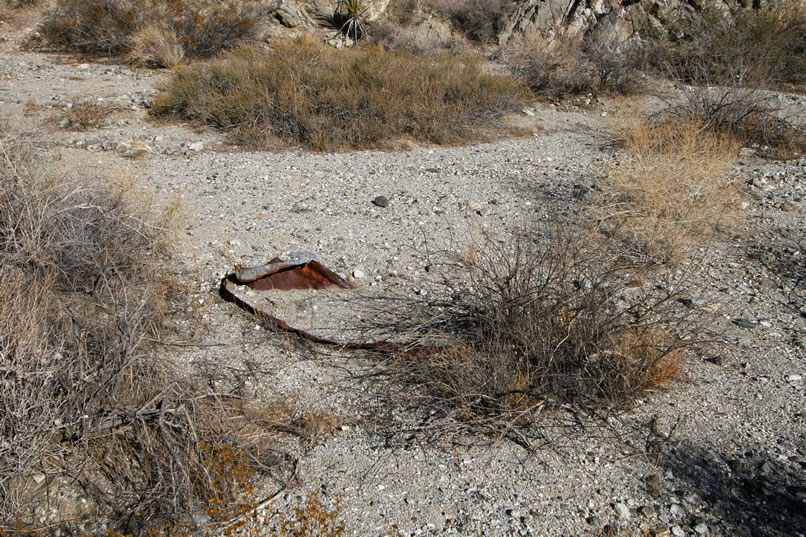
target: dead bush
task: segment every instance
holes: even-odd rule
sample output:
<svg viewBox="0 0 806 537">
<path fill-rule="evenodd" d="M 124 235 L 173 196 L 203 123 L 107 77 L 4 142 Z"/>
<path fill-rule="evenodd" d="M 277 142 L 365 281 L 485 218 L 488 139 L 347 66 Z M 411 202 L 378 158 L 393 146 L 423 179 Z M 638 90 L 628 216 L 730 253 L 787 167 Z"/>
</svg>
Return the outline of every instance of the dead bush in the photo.
<svg viewBox="0 0 806 537">
<path fill-rule="evenodd" d="M 65 128 L 73 130 L 81 131 L 89 129 L 103 127 L 105 122 L 109 115 L 115 111 L 116 107 L 102 102 L 88 100 L 80 101 L 76 100 L 68 104 L 63 112 L 57 115 L 55 119 L 60 120 L 60 124 Z"/>
<path fill-rule="evenodd" d="M 81 174 L 44 174 L 26 148 L 6 138 L 0 144 L 0 384 L 0 532 L 54 525 L 69 530 L 71 524 L 109 522 L 109 528 L 127 534 L 146 534 L 195 510 L 219 508 L 223 516 L 238 507 L 238 497 L 247 490 L 250 472 L 279 468 L 280 457 L 269 445 L 268 433 L 279 421 L 261 405 L 211 389 L 158 353 L 151 341 L 167 330 L 169 312 L 179 307 L 163 279 L 170 227 L 167 213 L 159 212 L 129 183 Z M 54 483 L 78 489 L 93 510 L 72 515 L 92 517 L 88 520 L 52 518 L 65 495 L 51 488 Z M 44 476 L 44 487 L 37 487 L 36 475 Z"/>
<path fill-rule="evenodd" d="M 761 154 L 770 157 L 786 159 L 798 154 L 806 153 L 806 127 L 800 119 L 790 117 L 778 96 L 758 88 L 741 87 L 734 85 L 714 87 L 686 87 L 683 104 L 671 104 L 654 116 L 654 121 L 669 121 L 695 122 L 716 133 L 725 133 L 733 137 L 745 145 L 759 147 Z"/>
<path fill-rule="evenodd" d="M 405 383 L 406 404 L 426 409 L 429 416 L 445 416 L 501 434 L 516 435 L 520 425 L 536 424 L 541 413 L 562 410 L 595 413 L 623 408 L 643 394 L 674 379 L 680 370 L 685 348 L 692 342 L 686 340 L 686 314 L 673 304 L 674 284 L 661 293 L 635 287 L 630 271 L 616 262 L 616 256 L 591 244 L 587 237 L 560 225 L 539 224 L 505 241 L 486 236 L 474 262 L 466 263 L 447 254 L 444 259 L 452 276 L 415 304 L 406 300 L 374 315 L 381 325 L 389 320 L 401 334 L 409 334 L 423 346 L 392 361 L 392 378 Z M 406 318 L 401 320 L 400 311 L 406 311 Z"/>
<path fill-rule="evenodd" d="M 40 25 L 41 32 L 50 43 L 58 47 L 84 52 L 117 55 L 130 53 L 137 44 L 135 36 L 151 27 L 164 28 L 163 37 L 170 43 L 171 32 L 175 33 L 185 55 L 194 58 L 208 58 L 253 36 L 260 14 L 259 3 L 252 1 L 246 2 L 205 0 L 199 1 L 177 0 L 57 0 L 53 8 Z M 140 36 L 141 42 L 148 35 Z"/>
<path fill-rule="evenodd" d="M 271 51 L 244 46 L 212 62 L 178 69 L 155 98 L 153 112 L 157 116 L 174 116 L 230 131 L 238 143 L 261 145 L 271 138 L 301 144 L 315 150 L 336 150 L 350 148 L 379 148 L 405 136 L 421 141 L 442 144 L 460 142 L 480 137 L 470 127 L 488 125 L 504 112 L 516 108 L 525 94 L 517 82 L 509 78 L 486 73 L 478 61 L 416 56 L 387 50 L 380 46 L 343 50 L 325 48 L 311 39 L 277 42 Z"/>
<path fill-rule="evenodd" d="M 573 37 L 557 37 L 552 42 L 536 34 L 527 38 L 513 39 L 503 54 L 503 58 L 513 72 L 538 95 L 554 100 L 564 96 L 591 93 L 632 94 L 640 89 L 641 81 L 635 49 L 626 44 L 621 45 L 598 34 L 592 34 L 581 38 Z"/>
<path fill-rule="evenodd" d="M 627 153 L 613 165 L 596 201 L 591 210 L 602 232 L 621 241 L 626 255 L 635 260 L 672 263 L 682 260 L 691 249 L 708 241 L 718 230 L 735 223 L 738 217 L 739 194 L 729 174 L 741 145 L 728 134 L 714 132 L 701 122 L 687 121 L 648 122 L 637 110 L 625 112 L 614 125 L 617 140 Z"/>
</svg>

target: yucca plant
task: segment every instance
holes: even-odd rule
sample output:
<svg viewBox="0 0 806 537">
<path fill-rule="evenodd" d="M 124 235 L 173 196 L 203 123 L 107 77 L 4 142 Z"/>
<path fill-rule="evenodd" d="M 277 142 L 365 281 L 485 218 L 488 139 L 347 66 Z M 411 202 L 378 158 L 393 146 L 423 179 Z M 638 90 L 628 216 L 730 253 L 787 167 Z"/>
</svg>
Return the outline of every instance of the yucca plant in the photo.
<svg viewBox="0 0 806 537">
<path fill-rule="evenodd" d="M 343 22 L 340 28 L 341 32 L 348 38 L 354 41 L 358 41 L 366 35 L 366 26 L 364 20 L 364 16 L 369 8 L 364 0 L 341 0 Z"/>
</svg>

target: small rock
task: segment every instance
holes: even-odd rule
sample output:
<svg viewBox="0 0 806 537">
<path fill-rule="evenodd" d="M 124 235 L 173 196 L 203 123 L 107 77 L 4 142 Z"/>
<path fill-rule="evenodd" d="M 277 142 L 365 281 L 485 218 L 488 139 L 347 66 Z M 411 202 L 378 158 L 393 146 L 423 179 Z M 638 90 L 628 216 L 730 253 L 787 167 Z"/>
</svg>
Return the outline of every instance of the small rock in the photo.
<svg viewBox="0 0 806 537">
<path fill-rule="evenodd" d="M 798 374 L 787 374 L 786 376 L 785 374 L 785 379 L 790 382 L 798 382 L 802 381 L 802 375 Z"/>
<path fill-rule="evenodd" d="M 65 118 L 66 119 L 62 119 L 59 123 L 59 127 L 63 129 L 64 129 L 70 126 L 70 120 Z"/>
<path fill-rule="evenodd" d="M 687 535 L 686 534 L 680 526 L 675 525 L 671 527 L 671 531 L 674 536 L 677 537 L 684 537 Z"/>
<path fill-rule="evenodd" d="M 358 279 L 360 279 L 365 277 L 365 273 L 359 269 L 355 269 L 352 273 L 353 278 Z"/>
<path fill-rule="evenodd" d="M 630 518 L 631 514 L 629 507 L 623 503 L 616 503 L 613 507 L 616 512 L 623 518 L 627 519 Z"/>
<path fill-rule="evenodd" d="M 701 535 L 706 535 L 709 531 L 708 527 L 705 523 L 701 522 L 695 525 L 693 529 L 697 533 Z"/>
<path fill-rule="evenodd" d="M 656 511 L 654 507 L 650 505 L 645 505 L 638 508 L 638 512 L 644 517 L 648 519 L 653 517 L 656 515 Z"/>
<path fill-rule="evenodd" d="M 190 151 L 199 152 L 203 150 L 204 146 L 202 142 L 195 142 L 188 145 L 188 148 Z"/>
<path fill-rule="evenodd" d="M 741 328 L 748 329 L 752 329 L 757 326 L 757 322 L 744 318 L 738 318 L 731 320 L 735 325 Z"/>
<path fill-rule="evenodd" d="M 526 115 L 530 117 L 534 117 L 535 115 L 535 113 L 530 109 L 523 109 L 522 112 Z"/>
<path fill-rule="evenodd" d="M 705 358 L 705 362 L 706 361 L 715 365 L 722 365 L 723 363 L 723 357 L 720 355 L 716 355 L 716 356 Z"/>
<path fill-rule="evenodd" d="M 388 206 L 389 205 L 389 201 L 387 197 L 383 196 L 376 196 L 372 201 L 373 204 L 379 207 L 384 208 Z"/>
<path fill-rule="evenodd" d="M 670 512 L 674 515 L 678 517 L 682 517 L 685 516 L 685 510 L 678 504 L 672 504 L 670 508 Z"/>
<path fill-rule="evenodd" d="M 587 523 L 592 526 L 597 527 L 601 527 L 602 523 L 602 522 L 601 518 L 597 515 L 593 515 L 587 518 Z"/>
</svg>

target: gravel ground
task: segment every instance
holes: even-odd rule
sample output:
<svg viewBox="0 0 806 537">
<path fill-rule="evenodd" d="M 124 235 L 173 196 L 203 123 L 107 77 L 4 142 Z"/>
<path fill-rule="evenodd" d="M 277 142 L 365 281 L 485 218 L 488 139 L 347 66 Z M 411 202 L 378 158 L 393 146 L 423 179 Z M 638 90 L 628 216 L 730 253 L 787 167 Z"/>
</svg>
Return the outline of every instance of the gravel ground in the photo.
<svg viewBox="0 0 806 537">
<path fill-rule="evenodd" d="M 236 264 L 255 265 L 294 251 L 309 251 L 371 296 L 394 292 L 414 296 L 427 291 L 427 252 L 439 249 L 462 253 L 477 233 L 492 232 L 502 237 L 520 225 L 576 211 L 583 202 L 576 194 L 597 183 L 617 150 L 608 144 L 606 113 L 614 114 L 615 105 L 600 102 L 574 110 L 541 106 L 509 119 L 534 132 L 532 137 L 458 148 L 415 147 L 409 151 L 314 154 L 299 151 L 249 152 L 230 147 L 218 133 L 149 120 L 148 106 L 163 73 L 81 60 L 67 55 L 20 53 L 13 38 L 0 46 L 0 106 L 10 128 L 67 168 L 114 170 L 132 175 L 166 201 L 181 198 L 184 223 L 175 258 L 176 272 L 196 281 L 203 343 L 216 345 L 176 353 L 178 360 L 243 371 L 256 364 L 263 374 L 245 380 L 266 396 L 292 398 L 300 405 L 336 416 L 338 427 L 299 451 L 299 480 L 273 502 L 278 511 L 294 506 L 315 491 L 325 503 L 340 500 L 349 535 L 384 535 L 396 527 L 402 535 L 608 535 L 806 535 L 806 390 L 806 307 L 802 280 L 806 222 L 806 159 L 779 162 L 762 160 L 745 150 L 736 172 L 746 193 L 746 228 L 734 238 L 723 238 L 704 249 L 701 294 L 688 305 L 710 310 L 707 326 L 721 334 L 721 340 L 687 362 L 683 379 L 664 391 L 650 395 L 627 414 L 570 428 L 557 420 L 546 422 L 546 443 L 529 450 L 508 440 L 453 434 L 399 434 L 369 418 L 388 402 L 357 378 L 369 367 L 363 357 L 295 343 L 288 335 L 270 332 L 215 294 L 219 279 Z M 265 305 L 327 334 L 338 334 L 357 312 L 329 308 L 327 300 L 306 292 Z M 89 97 L 118 106 L 107 126 L 82 133 L 58 127 L 65 106 Z"/>
</svg>

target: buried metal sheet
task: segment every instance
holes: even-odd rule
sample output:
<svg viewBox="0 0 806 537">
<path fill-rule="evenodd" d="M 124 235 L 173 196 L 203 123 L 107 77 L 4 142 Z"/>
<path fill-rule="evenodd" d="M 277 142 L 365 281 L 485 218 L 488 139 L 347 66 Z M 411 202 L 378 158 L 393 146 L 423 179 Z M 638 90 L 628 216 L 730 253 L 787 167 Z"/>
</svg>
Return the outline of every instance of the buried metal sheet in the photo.
<svg viewBox="0 0 806 537">
<path fill-rule="evenodd" d="M 328 269 L 309 254 L 304 253 L 292 254 L 288 262 L 276 257 L 266 264 L 247 268 L 236 266 L 235 271 L 235 277 L 238 283 L 245 284 L 256 290 L 264 290 L 325 289 L 333 285 L 348 289 L 354 287 L 334 272 Z"/>
<path fill-rule="evenodd" d="M 290 255 L 288 261 L 275 257 L 266 264 L 250 267 L 236 266 L 234 272 L 223 278 L 219 288 L 219 295 L 225 300 L 232 303 L 261 320 L 281 329 L 317 343 L 336 346 L 347 349 L 361 349 L 385 352 L 399 352 L 408 353 L 435 352 L 435 348 L 430 346 L 392 341 L 382 341 L 360 342 L 339 340 L 312 332 L 295 326 L 259 307 L 237 294 L 238 287 L 248 287 L 257 291 L 279 291 L 322 290 L 334 287 L 353 289 L 353 285 L 323 265 L 311 254 L 304 252 Z"/>
</svg>

